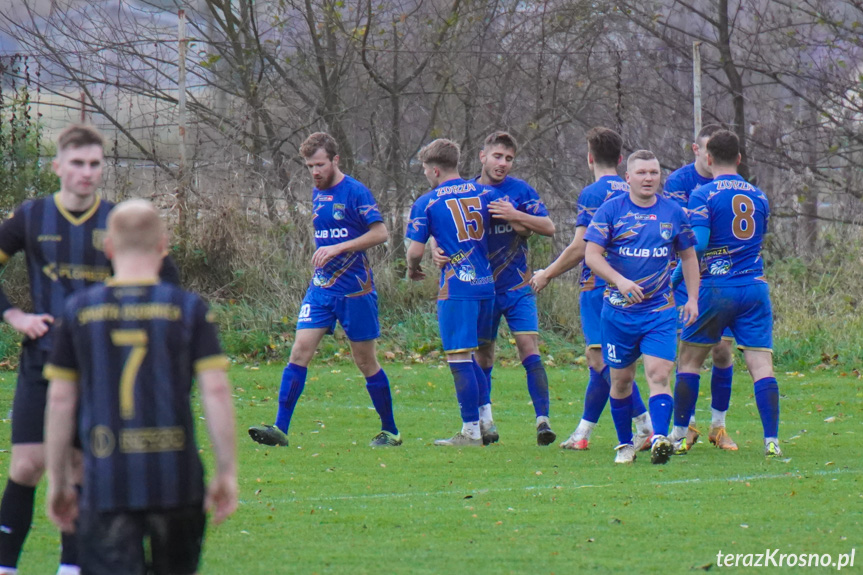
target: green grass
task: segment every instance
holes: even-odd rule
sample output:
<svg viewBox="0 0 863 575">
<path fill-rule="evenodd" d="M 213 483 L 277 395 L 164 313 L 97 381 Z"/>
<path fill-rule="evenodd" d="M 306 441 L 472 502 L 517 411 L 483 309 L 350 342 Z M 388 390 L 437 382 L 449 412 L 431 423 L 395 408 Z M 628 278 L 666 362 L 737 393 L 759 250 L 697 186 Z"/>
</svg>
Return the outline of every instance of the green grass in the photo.
<svg viewBox="0 0 863 575">
<path fill-rule="evenodd" d="M 863 563 L 863 460 L 860 456 L 862 379 L 830 373 L 780 374 L 782 416 L 780 434 L 787 461 L 768 461 L 762 456 L 761 431 L 748 376 L 737 374 L 728 426 L 741 448 L 737 453 L 717 451 L 705 442 L 665 466 L 652 466 L 644 454 L 631 467 L 613 465 L 614 429 L 606 409 L 587 453 L 535 446 L 533 415 L 520 368 L 495 368 L 495 416 L 502 442 L 489 448 L 456 450 L 431 446 L 433 439 L 452 435 L 460 426 L 449 370 L 437 359 L 426 363 L 386 363 L 394 389 L 396 415 L 405 443 L 399 448 L 373 450 L 365 446 L 379 428 L 360 375 L 351 363 L 314 364 L 291 429 L 290 448 L 263 448 L 247 439 L 246 426 L 273 420 L 281 366 L 235 367 L 231 374 L 238 417 L 241 505 L 234 517 L 208 532 L 202 573 L 249 573 L 680 573 L 716 562 L 716 552 L 759 553 L 774 547 L 782 553 L 848 553 L 856 547 L 856 567 Z M 580 416 L 587 369 L 578 366 L 550 369 L 553 425 L 561 440 L 572 431 Z M 22 575 L 55 572 L 58 538 L 44 514 L 42 486 L 34 525 L 20 566 Z M 1 405 L 10 405 L 15 375 L 6 371 L 0 380 Z M 709 418 L 709 400 L 702 396 L 697 417 L 705 424 Z M 0 423 L 0 443 L 8 446 L 9 422 Z M 0 470 L 6 471 L 9 453 L 1 453 Z"/>
</svg>

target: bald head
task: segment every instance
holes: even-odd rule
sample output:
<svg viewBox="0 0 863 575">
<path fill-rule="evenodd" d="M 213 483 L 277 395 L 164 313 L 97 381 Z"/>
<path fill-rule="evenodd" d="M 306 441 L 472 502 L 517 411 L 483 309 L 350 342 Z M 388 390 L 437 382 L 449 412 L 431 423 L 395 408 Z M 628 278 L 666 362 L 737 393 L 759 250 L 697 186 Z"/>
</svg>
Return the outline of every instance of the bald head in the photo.
<svg viewBox="0 0 863 575">
<path fill-rule="evenodd" d="M 108 240 L 111 246 L 112 257 L 129 253 L 163 255 L 167 242 L 167 234 L 165 226 L 156 209 L 150 202 L 140 199 L 135 199 L 121 202 L 110 212 L 107 223 L 108 231 Z"/>
</svg>

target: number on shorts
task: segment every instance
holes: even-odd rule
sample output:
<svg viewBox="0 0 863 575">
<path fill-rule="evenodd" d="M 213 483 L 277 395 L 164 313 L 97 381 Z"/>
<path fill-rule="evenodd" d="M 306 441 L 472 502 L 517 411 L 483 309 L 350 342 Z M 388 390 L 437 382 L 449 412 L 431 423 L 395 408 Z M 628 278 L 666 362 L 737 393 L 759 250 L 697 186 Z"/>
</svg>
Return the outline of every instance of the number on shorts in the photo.
<svg viewBox="0 0 863 575">
<path fill-rule="evenodd" d="M 484 235 L 484 226 L 481 212 L 482 206 L 480 198 L 476 197 L 469 198 L 453 199 L 446 200 L 445 203 L 451 214 L 457 230 L 457 238 L 459 242 L 470 240 L 480 240 Z"/>
<path fill-rule="evenodd" d="M 616 345 L 614 344 L 606 344 L 608 357 L 611 359 L 617 359 L 616 356 Z"/>
<path fill-rule="evenodd" d="M 305 318 L 310 316 L 310 304 L 303 304 L 300 309 L 299 316 L 301 318 Z"/>
<path fill-rule="evenodd" d="M 147 345 L 148 341 L 146 331 L 139 329 L 132 330 L 126 329 L 115 329 L 110 332 L 112 344 L 119 347 L 131 347 L 121 374 L 120 387 L 120 399 L 121 417 L 126 420 L 134 418 L 135 414 L 134 395 L 134 388 L 139 371 L 147 352 Z"/>
<path fill-rule="evenodd" d="M 735 238 L 742 240 L 749 240 L 754 236 L 756 227 L 754 218 L 755 214 L 755 208 L 753 200 L 747 195 L 739 194 L 732 197 L 732 207 L 734 215 L 732 223 L 732 231 Z"/>
</svg>

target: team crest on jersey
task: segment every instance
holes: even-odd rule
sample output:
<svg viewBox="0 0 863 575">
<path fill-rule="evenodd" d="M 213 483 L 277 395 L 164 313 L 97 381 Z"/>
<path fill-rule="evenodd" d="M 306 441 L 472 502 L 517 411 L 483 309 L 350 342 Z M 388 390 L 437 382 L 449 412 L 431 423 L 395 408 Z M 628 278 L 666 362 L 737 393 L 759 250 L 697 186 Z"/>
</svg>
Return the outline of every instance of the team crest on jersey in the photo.
<svg viewBox="0 0 863 575">
<path fill-rule="evenodd" d="M 327 283 L 328 279 L 322 268 L 315 269 L 315 272 L 312 281 L 315 286 L 319 287 L 323 286 Z"/>
<path fill-rule="evenodd" d="M 714 276 L 723 275 L 727 275 L 731 268 L 731 261 L 727 259 L 717 259 L 719 260 L 712 261 L 709 265 L 709 273 Z"/>
<path fill-rule="evenodd" d="M 616 306 L 626 306 L 626 301 L 620 292 L 616 290 L 612 290 L 609 294 L 609 298 L 608 300 L 609 304 Z"/>
<path fill-rule="evenodd" d="M 100 251 L 104 251 L 104 241 L 107 231 L 99 229 L 95 229 L 92 233 L 92 244 L 94 248 Z"/>
<path fill-rule="evenodd" d="M 345 204 L 333 204 L 333 218 L 337 220 L 342 220 L 345 216 Z"/>
<path fill-rule="evenodd" d="M 670 240 L 672 235 L 673 227 L 672 223 L 660 223 L 660 234 L 662 238 L 666 240 Z"/>
<path fill-rule="evenodd" d="M 458 265 L 456 269 L 458 279 L 464 282 L 473 282 L 476 278 L 476 272 L 474 266 L 467 261 L 464 262 Z"/>
</svg>

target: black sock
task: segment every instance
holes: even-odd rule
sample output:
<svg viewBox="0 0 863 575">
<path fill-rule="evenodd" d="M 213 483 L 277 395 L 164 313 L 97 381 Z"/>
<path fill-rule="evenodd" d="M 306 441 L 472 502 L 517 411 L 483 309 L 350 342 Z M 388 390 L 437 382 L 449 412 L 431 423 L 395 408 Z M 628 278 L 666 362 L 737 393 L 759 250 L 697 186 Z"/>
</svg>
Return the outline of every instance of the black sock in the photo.
<svg viewBox="0 0 863 575">
<path fill-rule="evenodd" d="M 0 505 L 0 566 L 9 567 L 16 567 L 25 541 L 29 532 L 33 517 L 35 494 L 36 488 L 20 485 L 9 478 Z"/>
<path fill-rule="evenodd" d="M 74 533 L 61 533 L 61 554 L 60 563 L 63 565 L 78 565 L 78 553 L 77 538 Z"/>
</svg>

